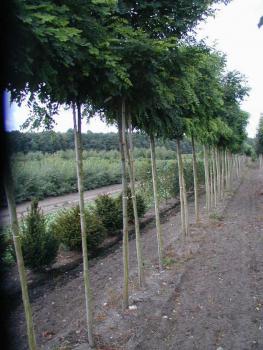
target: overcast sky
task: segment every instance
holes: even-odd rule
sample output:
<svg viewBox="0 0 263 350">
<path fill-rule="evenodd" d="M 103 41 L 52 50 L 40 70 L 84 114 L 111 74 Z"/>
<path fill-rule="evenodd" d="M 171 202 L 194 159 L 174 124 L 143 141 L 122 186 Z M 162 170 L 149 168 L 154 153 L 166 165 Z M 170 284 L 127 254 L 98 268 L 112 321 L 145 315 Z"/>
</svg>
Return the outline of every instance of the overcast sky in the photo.
<svg viewBox="0 0 263 350">
<path fill-rule="evenodd" d="M 210 18 L 199 26 L 198 31 L 198 38 L 205 38 L 209 44 L 216 44 L 216 48 L 227 54 L 228 68 L 230 70 L 236 69 L 244 74 L 247 78 L 248 84 L 251 88 L 250 95 L 241 107 L 250 113 L 250 119 L 247 131 L 250 138 L 255 136 L 260 114 L 263 112 L 263 26 L 260 30 L 257 25 L 261 16 L 263 16 L 263 0 L 233 0 L 228 6 L 221 6 L 214 18 Z M 12 104 L 6 124 L 8 130 L 18 129 L 27 117 L 28 110 L 25 106 L 19 107 L 14 104 Z M 66 131 L 72 127 L 72 117 L 70 111 L 61 111 L 60 115 L 56 118 L 57 122 L 55 129 L 57 131 Z M 115 127 L 108 127 L 97 118 L 92 118 L 89 125 L 83 127 L 83 131 L 90 130 L 94 132 L 101 132 L 116 131 Z"/>
</svg>

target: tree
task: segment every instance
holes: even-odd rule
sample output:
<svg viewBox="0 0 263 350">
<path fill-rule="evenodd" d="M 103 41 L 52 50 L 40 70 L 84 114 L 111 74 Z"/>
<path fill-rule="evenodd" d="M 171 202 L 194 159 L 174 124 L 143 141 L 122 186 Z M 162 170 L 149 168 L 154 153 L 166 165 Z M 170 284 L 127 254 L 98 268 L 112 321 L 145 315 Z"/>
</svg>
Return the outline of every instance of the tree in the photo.
<svg viewBox="0 0 263 350">
<path fill-rule="evenodd" d="M 262 16 L 259 21 L 258 25 L 259 29 L 263 24 L 263 16 Z"/>
<path fill-rule="evenodd" d="M 7 160 L 4 175 L 4 185 L 8 206 L 10 219 L 11 229 L 14 245 L 19 275 L 20 282 L 22 293 L 22 297 L 25 315 L 28 341 L 28 345 L 30 350 L 36 350 L 37 348 L 35 335 L 33 323 L 32 312 L 30 303 L 29 298 L 27 282 L 26 274 L 22 252 L 20 239 L 19 234 L 19 226 L 17 217 L 12 178 L 9 162 Z"/>
<path fill-rule="evenodd" d="M 9 1 L 10 11 L 7 11 L 9 30 L 8 37 L 11 43 L 17 43 L 11 47 L 7 53 L 8 58 L 5 78 L 3 82 L 3 89 L 8 89 L 11 93 L 11 99 L 20 102 L 24 99 L 27 92 L 37 90 L 39 84 L 44 84 L 46 75 L 53 79 L 54 70 L 51 63 L 53 57 L 51 47 L 55 49 L 57 44 L 68 41 L 68 49 L 75 45 L 79 32 L 69 25 L 67 8 L 63 6 L 57 6 L 50 2 L 40 2 Z M 31 311 L 28 294 L 24 264 L 21 248 L 18 236 L 19 232 L 14 196 L 14 191 L 12 183 L 12 175 L 9 167 L 7 164 L 4 179 L 5 190 L 9 208 L 11 221 L 11 225 L 18 267 L 27 327 L 28 340 L 29 350 L 36 349 L 36 344 Z M 62 51 L 57 50 L 66 61 L 70 56 L 69 51 L 62 53 Z M 44 43 L 48 41 L 49 45 L 45 45 L 47 50 L 43 49 Z M 25 50 L 24 46 L 25 41 L 28 45 Z M 43 119 L 46 116 L 42 114 Z"/>
<path fill-rule="evenodd" d="M 258 155 L 260 163 L 260 168 L 262 168 L 263 166 L 263 113 L 261 113 L 260 117 L 259 124 L 256 136 L 256 151 Z"/>
<path fill-rule="evenodd" d="M 86 100 L 95 77 L 90 78 L 90 71 L 96 64 L 101 63 L 101 57 L 105 61 L 105 65 L 114 63 L 111 55 L 106 55 L 104 51 L 108 52 L 106 35 L 102 25 L 102 19 L 112 6 L 110 2 L 98 2 L 66 1 L 61 4 L 55 4 L 51 2 L 27 2 L 19 1 L 14 8 L 14 23 L 15 33 L 27 39 L 27 51 L 18 44 L 16 48 L 16 57 L 11 56 L 8 78 L 6 86 L 11 92 L 11 99 L 19 102 L 23 100 L 26 94 L 30 94 L 29 100 L 34 113 L 26 124 L 31 123 L 35 127 L 44 126 L 49 129 L 55 121 L 52 114 L 56 113 L 59 105 L 65 103 L 73 106 L 73 116 L 78 180 L 84 271 L 85 297 L 89 343 L 92 348 L 94 344 L 92 329 L 92 315 L 89 284 L 86 230 L 84 216 L 82 157 L 81 136 L 81 104 Z M 121 69 L 116 68 L 120 74 Z M 100 55 L 103 50 L 104 55 Z"/>
</svg>

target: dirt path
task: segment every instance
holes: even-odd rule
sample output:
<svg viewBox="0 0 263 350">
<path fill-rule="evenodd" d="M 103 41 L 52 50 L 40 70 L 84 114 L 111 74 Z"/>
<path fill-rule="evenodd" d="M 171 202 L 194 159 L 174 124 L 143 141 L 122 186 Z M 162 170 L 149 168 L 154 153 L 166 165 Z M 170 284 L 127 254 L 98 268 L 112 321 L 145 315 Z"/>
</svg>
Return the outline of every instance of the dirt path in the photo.
<svg viewBox="0 0 263 350">
<path fill-rule="evenodd" d="M 223 221 L 213 228 L 206 226 L 199 253 L 186 263 L 180 283 L 171 294 L 162 309 L 162 313 L 168 316 L 168 321 L 160 325 L 155 322 L 143 332 L 132 349 L 176 349 L 180 350 L 201 349 L 215 349 L 242 350 L 263 349 L 263 208 L 263 176 L 257 170 L 248 173 L 237 192 L 230 201 L 225 209 Z"/>
<path fill-rule="evenodd" d="M 72 193 L 66 195 L 54 197 L 50 197 L 39 201 L 39 205 L 42 209 L 45 214 L 48 213 L 54 212 L 60 209 L 72 207 L 78 203 L 78 193 Z M 107 193 L 112 194 L 121 192 L 121 187 L 120 183 L 115 185 L 112 185 L 92 190 L 86 191 L 84 193 L 84 197 L 85 203 L 95 199 L 98 195 Z M 30 201 L 23 203 L 17 205 L 17 213 L 19 218 L 23 214 L 25 214 L 27 210 L 30 206 Z M 0 209 L 0 224 L 7 224 L 9 219 L 8 209 Z"/>
<path fill-rule="evenodd" d="M 98 349 L 162 350 L 220 350 L 263 350 L 263 344 L 263 208 L 263 176 L 258 170 L 250 169 L 244 176 L 243 182 L 230 199 L 223 203 L 211 220 L 206 217 L 199 226 L 193 224 L 193 203 L 189 203 L 191 226 L 189 241 L 185 243 L 179 239 L 180 225 L 179 214 L 174 210 L 163 220 L 162 227 L 165 239 L 166 253 L 166 269 L 160 274 L 156 267 L 157 259 L 156 255 L 157 249 L 154 225 L 149 225 L 143 232 L 143 248 L 145 259 L 146 288 L 141 290 L 137 287 L 135 241 L 130 240 L 130 301 L 134 308 L 123 313 L 121 309 L 122 259 L 121 245 L 106 257 L 92 262 L 91 277 L 94 290 L 95 318 L 95 331 Z M 59 350 L 86 349 L 85 315 L 81 266 L 72 272 L 48 281 L 45 285 L 31 291 L 34 319 L 41 349 Z M 26 350 L 26 342 L 22 308 L 20 305 L 12 315 L 11 323 L 18 325 L 12 330 L 18 334 L 14 339 L 14 349 Z M 202 212 L 204 202 L 202 197 Z"/>
</svg>

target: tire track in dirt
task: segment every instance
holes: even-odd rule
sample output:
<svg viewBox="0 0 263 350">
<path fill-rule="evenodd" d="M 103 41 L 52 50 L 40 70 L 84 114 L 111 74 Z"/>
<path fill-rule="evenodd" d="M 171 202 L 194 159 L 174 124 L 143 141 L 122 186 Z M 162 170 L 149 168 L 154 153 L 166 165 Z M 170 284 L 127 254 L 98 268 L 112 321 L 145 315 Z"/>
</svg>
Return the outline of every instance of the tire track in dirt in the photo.
<svg viewBox="0 0 263 350">
<path fill-rule="evenodd" d="M 158 350 L 167 349 L 190 350 L 194 349 L 209 350 L 221 348 L 225 350 L 263 350 L 263 276 L 262 272 L 263 262 L 262 252 L 263 248 L 262 213 L 263 201 L 260 192 L 263 188 L 263 177 L 258 170 L 252 170 L 247 173 L 242 184 L 229 202 L 224 212 L 224 221 L 220 224 L 206 228 L 206 236 L 197 255 L 185 265 L 185 273 L 179 288 L 173 293 L 163 308 L 163 313 L 172 319 L 167 321 L 165 329 L 160 329 L 156 323 L 150 337 L 145 334 L 145 339 L 129 349 Z"/>
<path fill-rule="evenodd" d="M 263 294 L 262 267 L 262 214 L 263 196 L 259 195 L 255 196 L 263 186 L 263 176 L 256 170 L 249 170 L 240 186 L 231 199 L 226 200 L 226 206 L 223 221 L 206 219 L 204 211 L 204 196 L 201 196 L 201 203 L 203 222 L 200 226 L 194 225 L 194 206 L 192 201 L 189 205 L 191 226 L 189 243 L 178 240 L 180 231 L 180 213 L 173 209 L 162 222 L 166 255 L 172 262 L 163 273 L 159 274 L 157 268 L 157 250 L 155 224 L 150 224 L 143 231 L 142 239 L 147 289 L 140 290 L 137 285 L 137 270 L 135 240 L 130 240 L 130 280 L 131 302 L 137 306 L 137 311 L 122 313 L 121 308 L 122 268 L 122 253 L 121 246 L 112 253 L 100 260 L 90 268 L 92 286 L 94 291 L 95 317 L 95 334 L 101 349 L 171 350 L 217 350 L 220 346 L 225 350 L 263 350 L 261 323 L 263 319 L 262 315 L 261 298 Z M 40 296 L 34 299 L 32 306 L 37 333 L 38 343 L 44 349 L 74 349 L 77 344 L 86 342 L 84 292 L 81 266 L 72 274 L 54 279 L 51 289 L 46 285 Z M 12 315 L 12 324 L 17 323 L 14 349 L 26 350 L 26 343 L 22 305 Z M 48 330 L 53 332 L 50 338 L 43 336 Z M 31 293 L 38 293 L 36 288 Z"/>
</svg>

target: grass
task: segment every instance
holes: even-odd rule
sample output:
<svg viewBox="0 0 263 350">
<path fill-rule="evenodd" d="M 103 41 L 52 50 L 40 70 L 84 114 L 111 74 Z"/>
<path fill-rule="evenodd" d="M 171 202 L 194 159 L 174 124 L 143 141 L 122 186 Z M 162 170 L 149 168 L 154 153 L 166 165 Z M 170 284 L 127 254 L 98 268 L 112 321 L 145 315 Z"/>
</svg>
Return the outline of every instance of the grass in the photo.
<svg viewBox="0 0 263 350">
<path fill-rule="evenodd" d="M 211 219 L 217 221 L 222 221 L 224 217 L 222 216 L 224 215 L 217 213 L 219 212 L 214 212 L 210 214 L 209 217 Z"/>
</svg>

